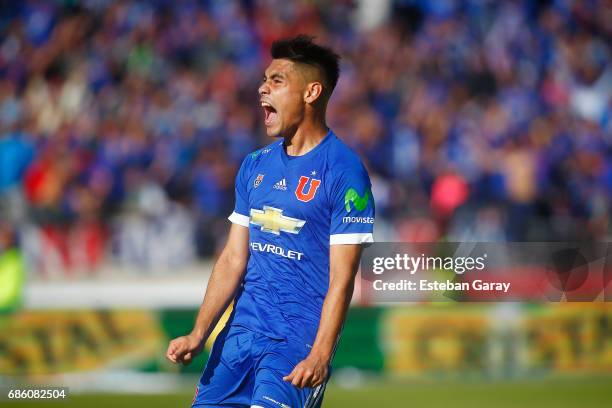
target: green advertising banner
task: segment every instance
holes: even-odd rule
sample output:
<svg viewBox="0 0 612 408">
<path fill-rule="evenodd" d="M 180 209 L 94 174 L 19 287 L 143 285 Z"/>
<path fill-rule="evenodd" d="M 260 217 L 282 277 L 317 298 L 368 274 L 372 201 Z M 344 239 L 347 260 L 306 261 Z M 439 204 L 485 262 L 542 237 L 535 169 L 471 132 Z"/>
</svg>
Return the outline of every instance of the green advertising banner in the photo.
<svg viewBox="0 0 612 408">
<path fill-rule="evenodd" d="M 589 304 L 526 305 L 517 304 L 489 305 L 427 305 L 381 308 L 351 308 L 334 361 L 334 369 L 353 368 L 374 373 L 428 377 L 452 376 L 490 378 L 507 378 L 559 373 L 612 373 L 612 307 L 606 304 Z M 197 374 L 202 371 L 215 336 L 224 325 L 230 312 L 226 312 L 202 354 L 189 366 L 173 366 L 164 357 L 168 341 L 191 330 L 197 310 L 56 310 L 52 311 L 21 311 L 0 315 L 0 375 L 28 379 L 79 373 L 106 372 L 115 370 L 139 372 Z"/>
<path fill-rule="evenodd" d="M 125 311 L 49 311 L 17 312 L 0 318 L 0 374 L 7 376 L 18 376 L 31 377 L 90 371 L 105 368 L 142 368 L 156 358 L 165 342 L 165 337 L 155 313 L 148 311 Z"/>
<path fill-rule="evenodd" d="M 438 376 L 471 374 L 489 377 L 516 377 L 538 375 L 550 373 L 612 373 L 612 306 L 605 303 L 581 303 L 525 305 L 514 302 L 487 306 L 472 304 L 455 305 L 442 304 L 402 308 L 390 308 L 385 311 L 381 337 L 384 344 L 385 368 L 390 373 L 402 375 L 429 375 Z"/>
</svg>

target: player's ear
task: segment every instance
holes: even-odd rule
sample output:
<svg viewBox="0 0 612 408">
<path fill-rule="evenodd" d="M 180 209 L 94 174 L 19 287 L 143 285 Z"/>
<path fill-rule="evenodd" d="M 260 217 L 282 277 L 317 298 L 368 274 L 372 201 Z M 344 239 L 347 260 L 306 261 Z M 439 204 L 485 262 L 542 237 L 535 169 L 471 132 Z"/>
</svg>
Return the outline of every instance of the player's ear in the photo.
<svg viewBox="0 0 612 408">
<path fill-rule="evenodd" d="M 304 93 L 304 101 L 311 104 L 320 98 L 323 92 L 323 85 L 319 82 L 311 82 L 307 84 L 306 89 Z"/>
</svg>

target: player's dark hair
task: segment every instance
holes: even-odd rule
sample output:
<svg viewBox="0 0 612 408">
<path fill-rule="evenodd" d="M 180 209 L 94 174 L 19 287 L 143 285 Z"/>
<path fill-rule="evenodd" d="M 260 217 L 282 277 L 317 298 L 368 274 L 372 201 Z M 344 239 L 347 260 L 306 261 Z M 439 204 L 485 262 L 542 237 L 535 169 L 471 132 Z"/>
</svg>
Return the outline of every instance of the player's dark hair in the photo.
<svg viewBox="0 0 612 408">
<path fill-rule="evenodd" d="M 273 59 L 286 59 L 294 62 L 306 64 L 318 67 L 324 72 L 325 80 L 330 88 L 329 93 L 330 95 L 337 84 L 340 72 L 339 63 L 340 56 L 331 49 L 327 47 L 319 45 L 313 42 L 313 37 L 302 34 L 292 38 L 282 39 L 275 41 L 271 47 L 271 55 Z"/>
</svg>

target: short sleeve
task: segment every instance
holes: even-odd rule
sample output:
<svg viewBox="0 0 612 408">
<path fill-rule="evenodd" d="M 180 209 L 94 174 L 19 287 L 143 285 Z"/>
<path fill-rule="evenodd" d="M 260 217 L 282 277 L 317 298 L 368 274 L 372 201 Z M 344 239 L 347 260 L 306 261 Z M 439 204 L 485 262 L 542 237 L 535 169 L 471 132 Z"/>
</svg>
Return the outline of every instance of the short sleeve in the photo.
<svg viewBox="0 0 612 408">
<path fill-rule="evenodd" d="M 228 218 L 231 222 L 249 228 L 249 219 L 248 186 L 248 169 L 247 171 L 249 156 L 247 156 L 243 161 L 236 177 L 235 184 L 235 203 L 234 210 Z"/>
<path fill-rule="evenodd" d="M 375 212 L 375 206 L 371 191 L 371 184 L 366 171 L 361 164 L 358 168 L 346 170 L 339 172 L 332 191 L 332 212 L 330 230 L 330 245 L 343 244 L 359 244 L 372 243 Z"/>
</svg>

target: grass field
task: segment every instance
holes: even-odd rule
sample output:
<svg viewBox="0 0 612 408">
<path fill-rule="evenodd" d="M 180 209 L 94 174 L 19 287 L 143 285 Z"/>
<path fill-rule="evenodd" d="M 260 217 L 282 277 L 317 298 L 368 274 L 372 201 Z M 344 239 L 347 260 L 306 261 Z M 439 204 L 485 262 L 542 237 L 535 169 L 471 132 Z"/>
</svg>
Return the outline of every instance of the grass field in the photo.
<svg viewBox="0 0 612 408">
<path fill-rule="evenodd" d="M 345 389 L 330 385 L 323 406 L 327 408 L 404 407 L 417 408 L 421 407 L 482 408 L 504 408 L 509 407 L 532 408 L 561 408 L 565 407 L 600 408 L 612 406 L 612 377 L 608 377 L 521 381 L 511 382 L 476 382 L 472 383 L 443 381 L 435 382 L 372 382 L 367 385 L 353 389 Z M 79 407 L 98 408 L 140 408 L 189 407 L 192 396 L 191 391 L 180 394 L 170 395 L 95 394 L 71 395 L 68 401 L 56 403 L 52 402 L 44 403 L 67 408 Z M 28 406 L 41 407 L 40 402 L 13 402 L 5 405 L 24 407 Z"/>
</svg>

